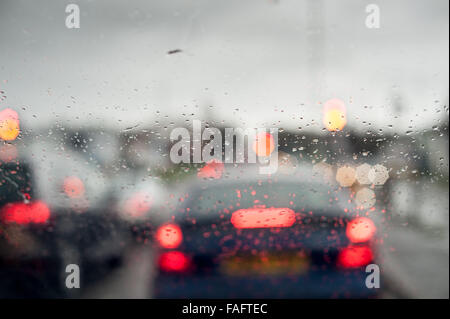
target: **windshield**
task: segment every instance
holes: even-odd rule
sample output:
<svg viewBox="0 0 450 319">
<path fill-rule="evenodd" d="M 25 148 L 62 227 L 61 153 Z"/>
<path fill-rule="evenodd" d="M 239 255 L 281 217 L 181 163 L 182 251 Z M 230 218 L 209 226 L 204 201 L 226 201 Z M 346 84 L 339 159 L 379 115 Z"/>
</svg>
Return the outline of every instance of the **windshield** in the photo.
<svg viewBox="0 0 450 319">
<path fill-rule="evenodd" d="M 75 0 L 0 0 L 0 298 L 129 298 L 172 299 L 283 298 L 294 299 L 449 298 L 449 0 L 357 0 Z"/>
</svg>

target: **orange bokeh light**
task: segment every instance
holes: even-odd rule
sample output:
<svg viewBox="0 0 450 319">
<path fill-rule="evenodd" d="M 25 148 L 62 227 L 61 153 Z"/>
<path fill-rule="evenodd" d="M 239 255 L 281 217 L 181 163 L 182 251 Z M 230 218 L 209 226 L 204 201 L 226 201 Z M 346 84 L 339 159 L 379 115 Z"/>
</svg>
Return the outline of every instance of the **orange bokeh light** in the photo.
<svg viewBox="0 0 450 319">
<path fill-rule="evenodd" d="M 344 102 L 338 99 L 332 99 L 325 102 L 323 110 L 323 123 L 326 129 L 330 131 L 340 131 L 344 128 L 347 123 L 346 112 L 346 108 Z"/>
<path fill-rule="evenodd" d="M 8 108 L 0 111 L 0 139 L 8 141 L 15 140 L 20 132 L 19 118 L 18 113 L 13 110 Z"/>
<path fill-rule="evenodd" d="M 273 136 L 269 133 L 259 133 L 255 138 L 255 140 L 253 144 L 253 150 L 256 154 L 258 156 L 268 156 L 272 153 L 275 148 L 275 145 Z"/>
</svg>

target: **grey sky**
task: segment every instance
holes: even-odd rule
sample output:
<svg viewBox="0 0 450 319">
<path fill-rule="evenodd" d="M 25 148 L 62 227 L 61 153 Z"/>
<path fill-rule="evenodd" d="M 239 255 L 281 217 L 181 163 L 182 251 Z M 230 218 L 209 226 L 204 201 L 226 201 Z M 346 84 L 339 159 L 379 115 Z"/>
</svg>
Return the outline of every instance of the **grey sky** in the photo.
<svg viewBox="0 0 450 319">
<path fill-rule="evenodd" d="M 342 1 L 296 0 L 206 1 L 169 0 L 159 1 L 44 1 L 0 0 L 0 90 L 6 91 L 7 99 L 0 103 L 0 108 L 9 107 L 19 110 L 23 124 L 29 128 L 43 127 L 57 121 L 67 125 L 124 128 L 135 125 L 147 127 L 165 119 L 165 115 L 180 121 L 200 118 L 205 115 L 204 108 L 212 105 L 208 114 L 238 126 L 278 126 L 321 130 L 321 103 L 336 96 L 347 103 L 349 124 L 357 129 L 378 128 L 403 134 L 411 125 L 414 130 L 429 128 L 448 114 L 444 109 L 448 102 L 448 0 Z M 81 11 L 81 29 L 70 30 L 65 27 L 65 6 L 70 2 L 79 4 Z M 379 4 L 381 11 L 381 29 L 365 28 L 365 6 L 370 3 Z M 172 49 L 183 49 L 181 53 L 170 55 L 165 54 Z"/>
</svg>

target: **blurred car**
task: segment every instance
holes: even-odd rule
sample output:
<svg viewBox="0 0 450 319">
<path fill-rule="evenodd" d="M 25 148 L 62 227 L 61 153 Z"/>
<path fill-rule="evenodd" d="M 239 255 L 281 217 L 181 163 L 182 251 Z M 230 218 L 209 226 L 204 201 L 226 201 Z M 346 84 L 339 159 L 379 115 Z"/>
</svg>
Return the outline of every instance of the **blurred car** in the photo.
<svg viewBox="0 0 450 319">
<path fill-rule="evenodd" d="M 59 256 L 57 244 L 53 239 L 52 231 L 54 223 L 47 203 L 35 197 L 36 190 L 34 184 L 30 166 L 25 162 L 19 161 L 1 162 L 0 169 L 0 283 L 0 296 L 5 298 L 24 297 L 34 298 L 39 297 L 56 297 L 60 295 L 60 273 L 53 269 L 62 269 L 62 261 Z"/>
<path fill-rule="evenodd" d="M 369 217 L 361 216 L 351 203 L 349 190 L 340 187 L 309 170 L 299 169 L 300 174 L 266 176 L 247 173 L 241 170 L 228 175 L 221 179 L 201 180 L 191 184 L 180 198 L 181 205 L 166 223 L 161 224 L 155 235 L 158 244 L 157 271 L 154 290 L 156 298 L 356 298 L 375 297 L 374 289 L 368 289 L 365 284 L 366 275 L 365 266 L 373 262 L 376 254 L 376 224 Z"/>
<path fill-rule="evenodd" d="M 2 294 L 6 297 L 64 297 L 77 295 L 82 290 L 70 290 L 65 287 L 66 268 L 67 264 L 77 264 L 80 268 L 81 287 L 83 288 L 105 276 L 120 263 L 128 242 L 129 235 L 119 219 L 115 217 L 108 196 L 107 184 L 97 170 L 73 152 L 53 152 L 55 145 L 48 142 L 36 142 L 24 148 L 18 145 L 18 153 L 16 159 L 0 165 L 1 198 L 0 205 L 3 239 L 0 259 L 2 263 Z M 38 283 L 25 284 L 29 281 Z"/>
</svg>

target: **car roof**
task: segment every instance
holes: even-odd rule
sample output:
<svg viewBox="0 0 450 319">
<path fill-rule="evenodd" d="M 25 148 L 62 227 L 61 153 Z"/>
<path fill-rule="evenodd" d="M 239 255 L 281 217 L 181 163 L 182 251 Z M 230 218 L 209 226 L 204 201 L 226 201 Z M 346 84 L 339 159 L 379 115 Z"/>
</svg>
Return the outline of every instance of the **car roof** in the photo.
<svg viewBox="0 0 450 319">
<path fill-rule="evenodd" d="M 229 185 L 271 182 L 284 183 L 309 184 L 313 184 L 317 186 L 323 185 L 325 187 L 339 187 L 335 180 L 330 180 L 325 177 L 319 172 L 315 171 L 312 166 L 308 165 L 297 166 L 295 169 L 288 174 L 281 172 L 269 175 L 260 173 L 257 165 L 246 164 L 244 165 L 224 164 L 224 170 L 222 175 L 219 179 L 207 178 L 200 178 L 196 175 L 185 180 L 179 187 L 180 192 L 192 191 L 194 189 L 204 189 L 210 187 L 216 187 L 220 185 L 225 186 Z"/>
</svg>

